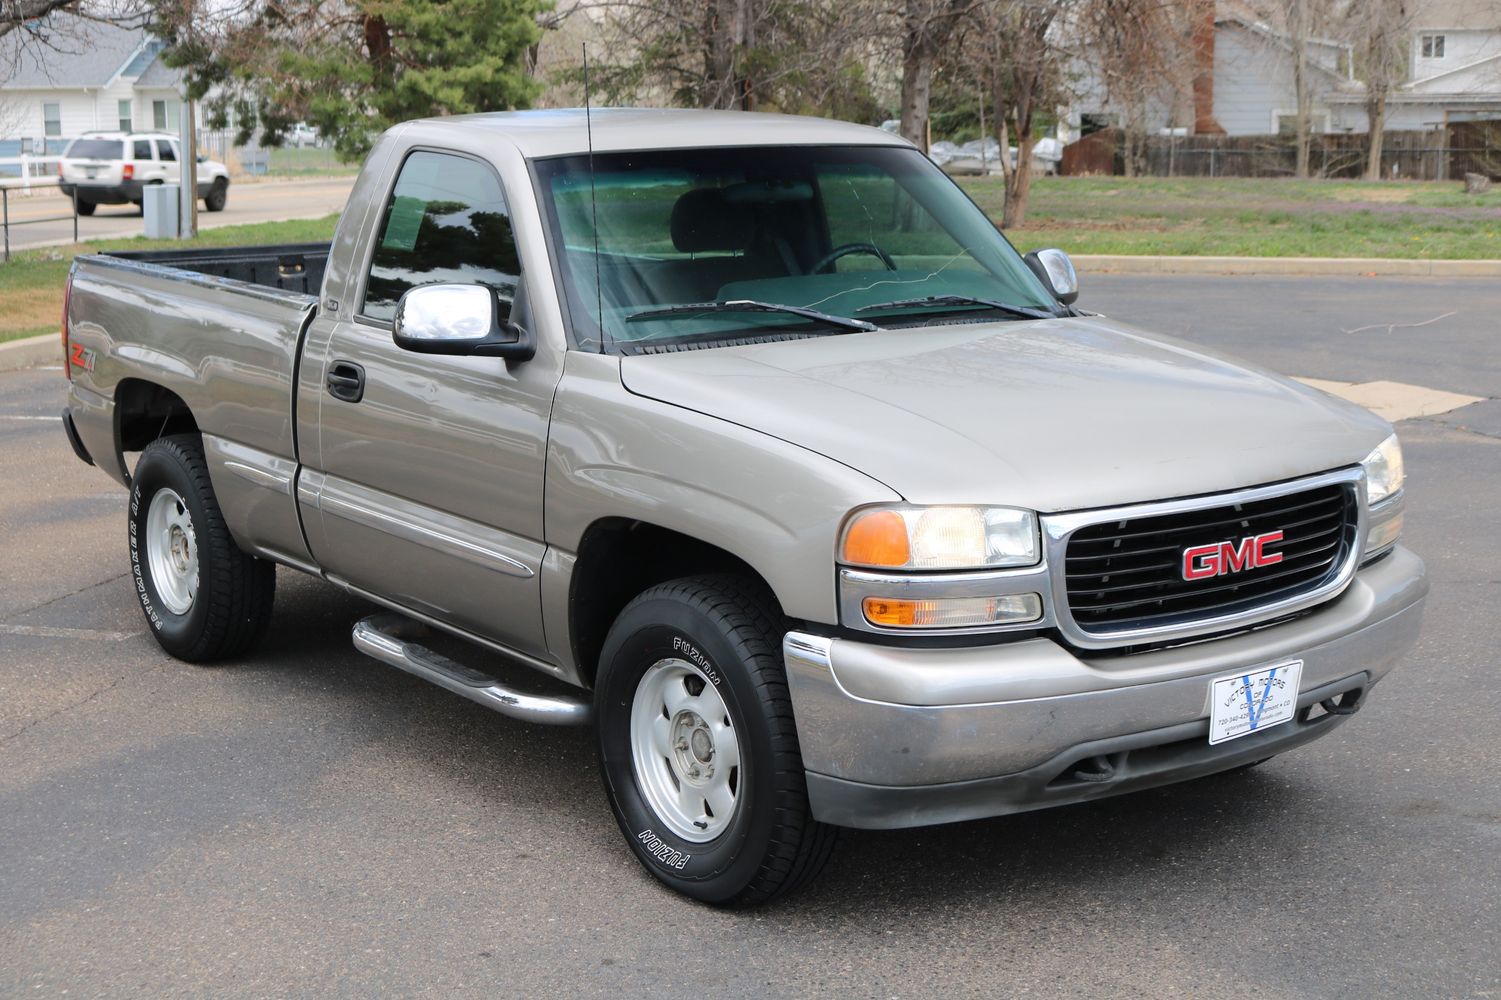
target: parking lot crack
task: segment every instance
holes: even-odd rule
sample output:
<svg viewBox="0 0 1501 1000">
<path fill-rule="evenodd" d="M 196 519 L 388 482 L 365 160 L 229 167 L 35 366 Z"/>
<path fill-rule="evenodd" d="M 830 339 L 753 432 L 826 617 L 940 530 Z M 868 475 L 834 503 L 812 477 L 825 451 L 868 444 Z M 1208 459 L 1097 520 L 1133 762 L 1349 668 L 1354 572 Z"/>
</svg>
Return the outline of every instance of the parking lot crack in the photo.
<svg viewBox="0 0 1501 1000">
<path fill-rule="evenodd" d="M 31 607 L 16 611 L 5 617 L 5 622 L 11 622 L 14 618 L 35 612 L 93 589 L 113 583 L 130 575 L 130 571 L 125 571 L 97 582 L 85 585 L 70 592 L 47 600 Z"/>
<path fill-rule="evenodd" d="M 5 748 L 34 728 L 58 717 L 82 708 L 113 689 L 130 675 L 141 676 L 141 672 L 132 670 L 121 673 L 78 700 L 30 721 L 19 729 L 5 736 L 0 738 L 0 748 Z M 151 668 L 156 671 L 160 671 L 162 667 Z"/>
</svg>

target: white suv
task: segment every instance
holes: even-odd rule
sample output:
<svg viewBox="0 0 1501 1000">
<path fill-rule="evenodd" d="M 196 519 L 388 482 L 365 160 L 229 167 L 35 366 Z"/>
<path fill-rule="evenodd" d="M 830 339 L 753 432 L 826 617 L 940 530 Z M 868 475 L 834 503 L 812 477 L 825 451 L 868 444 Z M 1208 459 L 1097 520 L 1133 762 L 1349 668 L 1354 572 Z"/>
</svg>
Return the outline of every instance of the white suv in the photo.
<svg viewBox="0 0 1501 1000">
<path fill-rule="evenodd" d="M 85 132 L 67 147 L 59 164 L 62 193 L 71 197 L 76 190 L 78 212 L 83 215 L 92 215 L 97 204 L 143 204 L 143 189 L 150 184 L 180 183 L 180 161 L 178 140 L 169 134 L 128 132 Z M 229 182 L 228 171 L 224 164 L 200 157 L 197 168 L 197 193 L 208 211 L 217 212 L 225 207 Z"/>
</svg>

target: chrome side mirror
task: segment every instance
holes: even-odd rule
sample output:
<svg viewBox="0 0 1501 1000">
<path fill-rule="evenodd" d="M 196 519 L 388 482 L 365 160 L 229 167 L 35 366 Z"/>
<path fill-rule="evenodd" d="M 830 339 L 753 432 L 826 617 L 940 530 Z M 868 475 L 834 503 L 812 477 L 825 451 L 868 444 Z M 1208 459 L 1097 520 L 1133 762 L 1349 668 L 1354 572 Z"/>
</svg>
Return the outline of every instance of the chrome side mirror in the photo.
<svg viewBox="0 0 1501 1000">
<path fill-rule="evenodd" d="M 1025 262 L 1061 304 L 1070 305 L 1077 300 L 1079 291 L 1077 273 L 1068 255 L 1060 249 L 1049 248 L 1030 252 L 1025 255 Z"/>
<path fill-rule="evenodd" d="M 393 339 L 397 346 L 416 353 L 497 357 L 520 361 L 535 355 L 535 342 L 528 331 L 502 318 L 495 291 L 487 286 L 472 284 L 432 284 L 412 288 L 403 294 L 398 302 L 393 323 Z"/>
</svg>

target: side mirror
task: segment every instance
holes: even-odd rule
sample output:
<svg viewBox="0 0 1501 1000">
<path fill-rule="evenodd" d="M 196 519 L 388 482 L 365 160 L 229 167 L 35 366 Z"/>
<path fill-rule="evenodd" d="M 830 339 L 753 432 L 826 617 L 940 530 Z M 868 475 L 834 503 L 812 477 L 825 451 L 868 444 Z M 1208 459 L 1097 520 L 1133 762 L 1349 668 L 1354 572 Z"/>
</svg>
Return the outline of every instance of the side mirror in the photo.
<svg viewBox="0 0 1501 1000">
<path fill-rule="evenodd" d="M 518 361 L 530 359 L 535 353 L 535 341 L 527 330 L 500 318 L 499 304 L 494 290 L 486 286 L 471 284 L 431 284 L 408 289 L 398 302 L 393 323 L 393 339 L 397 346 L 416 353 L 497 357 Z"/>
<path fill-rule="evenodd" d="M 1068 255 L 1060 249 L 1048 248 L 1027 253 L 1024 258 L 1027 265 L 1062 305 L 1071 305 L 1076 301 L 1079 293 L 1077 273 Z"/>
</svg>

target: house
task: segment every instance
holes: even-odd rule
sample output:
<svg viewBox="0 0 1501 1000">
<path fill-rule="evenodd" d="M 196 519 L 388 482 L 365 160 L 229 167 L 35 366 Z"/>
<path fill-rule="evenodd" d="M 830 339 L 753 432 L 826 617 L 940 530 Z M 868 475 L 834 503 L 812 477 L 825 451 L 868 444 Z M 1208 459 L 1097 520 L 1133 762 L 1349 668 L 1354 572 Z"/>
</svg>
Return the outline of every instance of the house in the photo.
<svg viewBox="0 0 1501 1000">
<path fill-rule="evenodd" d="M 58 153 L 75 136 L 90 130 L 178 130 L 181 83 L 180 75 L 160 61 L 161 42 L 143 30 L 53 13 L 42 22 L 17 29 L 0 39 L 0 155 L 14 155 L 26 139 L 34 152 Z M 38 41 L 44 32 L 48 43 Z"/>
<path fill-rule="evenodd" d="M 1264 135 L 1290 132 L 1295 124 L 1294 46 L 1286 31 L 1259 18 L 1247 3 L 1225 0 L 1213 13 L 1213 31 L 1195 32 L 1189 56 L 1198 63 L 1192 90 L 1158 95 L 1149 101 L 1146 118 L 1149 133 L 1173 129 L 1203 134 Z M 1472 0 L 1413 0 L 1409 34 L 1410 68 L 1407 78 L 1388 99 L 1386 125 L 1387 130 L 1434 130 L 1458 121 L 1501 119 L 1501 3 Z M 1366 132 L 1365 86 L 1356 78 L 1352 46 L 1338 39 L 1313 37 L 1306 44 L 1314 132 Z M 1073 124 L 1125 120 L 1127 115 L 1098 82 L 1086 77 L 1070 113 Z"/>
<path fill-rule="evenodd" d="M 1388 97 L 1385 126 L 1392 130 L 1433 130 L 1461 121 L 1501 119 L 1501 4 L 1460 0 L 1420 0 L 1415 5 L 1408 38 L 1410 71 L 1407 80 Z M 1366 131 L 1363 88 L 1350 93 L 1333 96 L 1330 102 L 1341 130 Z"/>
</svg>

